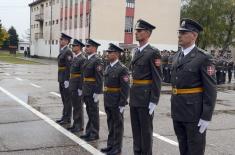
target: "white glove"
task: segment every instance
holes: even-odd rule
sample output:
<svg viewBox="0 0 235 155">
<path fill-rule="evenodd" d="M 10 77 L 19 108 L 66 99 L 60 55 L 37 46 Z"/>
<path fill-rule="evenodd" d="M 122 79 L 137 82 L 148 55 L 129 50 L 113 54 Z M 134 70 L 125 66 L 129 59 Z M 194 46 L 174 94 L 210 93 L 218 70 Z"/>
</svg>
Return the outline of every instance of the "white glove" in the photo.
<svg viewBox="0 0 235 155">
<path fill-rule="evenodd" d="M 155 104 L 151 102 L 149 104 L 149 108 L 148 106 L 149 110 L 149 114 L 152 115 L 152 112 L 153 114 L 155 107 L 156 109 L 156 104 Z"/>
<path fill-rule="evenodd" d="M 125 108 L 125 106 L 119 106 L 119 109 L 120 113 L 123 113 Z"/>
<path fill-rule="evenodd" d="M 207 121 L 200 119 L 198 124 L 198 128 L 200 125 L 199 131 L 201 134 L 206 130 L 209 124 L 209 121 Z"/>
<path fill-rule="evenodd" d="M 67 88 L 69 87 L 69 81 L 64 81 L 64 87 Z"/>
<path fill-rule="evenodd" d="M 82 90 L 78 89 L 78 96 L 82 96 Z"/>
<path fill-rule="evenodd" d="M 99 94 L 94 93 L 93 95 L 94 101 L 94 102 L 98 102 L 99 100 Z"/>
</svg>

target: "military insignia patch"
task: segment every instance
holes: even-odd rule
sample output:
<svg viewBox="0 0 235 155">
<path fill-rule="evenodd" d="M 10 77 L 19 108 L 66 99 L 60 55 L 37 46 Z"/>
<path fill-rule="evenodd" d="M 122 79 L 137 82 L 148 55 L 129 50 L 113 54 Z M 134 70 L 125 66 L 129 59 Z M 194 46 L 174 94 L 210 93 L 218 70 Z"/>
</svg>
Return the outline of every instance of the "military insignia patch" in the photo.
<svg viewBox="0 0 235 155">
<path fill-rule="evenodd" d="M 123 80 L 126 82 L 130 81 L 129 80 L 129 76 L 128 75 L 124 75 L 126 76 L 123 76 Z"/>
<path fill-rule="evenodd" d="M 207 74 L 211 76 L 214 75 L 215 75 L 215 67 L 213 66 L 207 66 Z"/>
<path fill-rule="evenodd" d="M 155 66 L 160 67 L 161 63 L 161 59 L 155 59 Z"/>
<path fill-rule="evenodd" d="M 72 56 L 68 56 L 67 58 L 69 61 L 72 60 Z"/>
<path fill-rule="evenodd" d="M 185 26 L 185 22 L 184 20 L 181 24 L 182 28 L 183 27 Z"/>
<path fill-rule="evenodd" d="M 101 71 L 103 67 L 101 66 L 103 65 L 98 65 L 96 68 L 97 71 Z"/>
</svg>

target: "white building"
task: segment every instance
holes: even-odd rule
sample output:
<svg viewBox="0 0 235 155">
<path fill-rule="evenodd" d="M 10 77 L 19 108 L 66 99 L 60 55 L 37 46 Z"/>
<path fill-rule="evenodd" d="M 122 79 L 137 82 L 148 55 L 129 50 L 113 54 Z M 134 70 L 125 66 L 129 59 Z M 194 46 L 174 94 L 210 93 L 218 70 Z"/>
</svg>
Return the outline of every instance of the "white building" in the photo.
<svg viewBox="0 0 235 155">
<path fill-rule="evenodd" d="M 18 44 L 18 52 L 20 53 L 24 53 L 24 51 L 28 51 L 30 47 L 30 45 L 29 41 L 26 41 L 20 40 Z"/>
<path fill-rule="evenodd" d="M 157 27 L 153 32 L 150 41 L 150 43 L 161 50 L 165 49 L 170 50 L 177 50 L 178 46 L 178 41 L 177 32 L 180 20 L 180 0 L 124 0 L 120 1 L 114 0 L 37 0 L 29 4 L 31 11 L 31 41 L 30 43 L 31 55 L 34 55 L 46 57 L 57 57 L 59 50 L 59 41 L 60 33 L 63 32 L 77 39 L 81 39 L 84 41 L 90 37 L 103 45 L 97 50 L 102 51 L 108 47 L 108 43 L 112 42 L 120 45 L 125 48 L 132 47 L 137 43 L 134 40 L 134 27 L 137 20 L 141 18 L 151 23 Z"/>
</svg>

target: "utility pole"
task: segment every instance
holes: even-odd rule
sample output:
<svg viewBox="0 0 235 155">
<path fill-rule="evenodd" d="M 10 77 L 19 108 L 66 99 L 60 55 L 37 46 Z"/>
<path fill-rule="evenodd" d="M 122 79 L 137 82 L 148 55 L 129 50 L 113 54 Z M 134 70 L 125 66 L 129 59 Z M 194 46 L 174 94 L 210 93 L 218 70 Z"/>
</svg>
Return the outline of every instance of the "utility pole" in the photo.
<svg viewBox="0 0 235 155">
<path fill-rule="evenodd" d="M 49 56 L 51 59 L 52 47 L 52 15 L 53 11 L 52 8 L 53 10 L 52 4 L 53 6 L 52 1 L 53 0 L 50 0 L 51 6 L 51 18 L 50 22 L 51 20 L 50 25 L 50 56 Z"/>
</svg>

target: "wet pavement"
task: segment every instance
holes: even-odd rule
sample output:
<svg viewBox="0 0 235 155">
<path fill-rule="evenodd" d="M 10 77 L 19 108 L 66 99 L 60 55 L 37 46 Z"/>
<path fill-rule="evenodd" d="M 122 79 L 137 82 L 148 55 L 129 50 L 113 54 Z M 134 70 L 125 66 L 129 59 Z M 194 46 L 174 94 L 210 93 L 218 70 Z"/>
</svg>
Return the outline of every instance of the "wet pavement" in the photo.
<svg viewBox="0 0 235 155">
<path fill-rule="evenodd" d="M 100 128 L 100 140 L 88 144 L 69 132 L 52 121 L 61 118 L 62 105 L 58 90 L 56 61 L 52 60 L 29 59 L 41 63 L 37 65 L 14 65 L 0 62 L 0 155 L 59 155 L 83 155 L 98 154 L 99 149 L 106 146 L 108 130 L 106 120 L 106 116 L 104 113 L 103 100 L 101 96 L 100 100 Z M 218 87 L 218 95 L 215 113 L 207 133 L 207 138 L 206 155 L 234 155 L 235 141 L 235 81 L 233 80 L 231 84 L 225 84 Z M 179 155 L 176 137 L 174 133 L 172 122 L 170 115 L 170 85 L 164 84 L 162 88 L 162 92 L 159 103 L 155 111 L 154 126 L 153 155 Z M 125 124 L 122 155 L 132 155 L 132 137 L 129 110 L 128 105 L 125 110 Z M 85 124 L 87 120 L 87 116 L 85 112 Z M 95 150 L 97 153 L 90 153 Z M 26 106 L 30 105 L 32 109 Z M 38 115 L 37 111 L 41 112 Z"/>
</svg>

